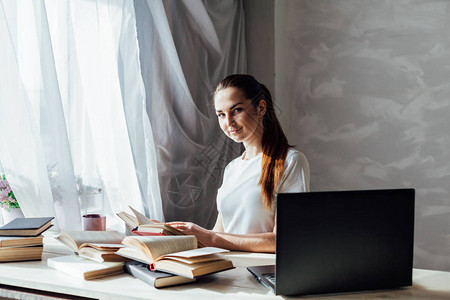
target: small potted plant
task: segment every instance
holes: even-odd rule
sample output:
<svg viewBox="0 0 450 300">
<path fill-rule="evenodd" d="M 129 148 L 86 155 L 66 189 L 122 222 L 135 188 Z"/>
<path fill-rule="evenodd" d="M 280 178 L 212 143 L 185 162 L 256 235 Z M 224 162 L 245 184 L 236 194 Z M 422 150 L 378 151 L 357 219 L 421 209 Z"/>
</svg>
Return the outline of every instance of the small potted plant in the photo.
<svg viewBox="0 0 450 300">
<path fill-rule="evenodd" d="M 17 217 L 23 217 L 23 215 L 18 202 L 4 174 L 0 174 L 0 206 L 2 210 L 3 220 L 5 224 Z"/>
</svg>

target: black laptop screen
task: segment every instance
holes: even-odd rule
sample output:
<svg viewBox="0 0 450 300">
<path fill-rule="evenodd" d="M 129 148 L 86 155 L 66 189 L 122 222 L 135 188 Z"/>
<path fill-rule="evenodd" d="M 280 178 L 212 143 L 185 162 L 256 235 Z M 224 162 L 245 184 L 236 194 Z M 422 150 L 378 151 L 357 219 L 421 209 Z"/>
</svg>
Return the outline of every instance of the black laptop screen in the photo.
<svg viewBox="0 0 450 300">
<path fill-rule="evenodd" d="M 396 190 L 377 190 L 299 193 L 277 195 L 277 224 L 276 293 L 286 295 L 333 293 L 393 288 L 412 284 L 413 242 L 414 230 L 414 189 L 398 189 Z"/>
</svg>

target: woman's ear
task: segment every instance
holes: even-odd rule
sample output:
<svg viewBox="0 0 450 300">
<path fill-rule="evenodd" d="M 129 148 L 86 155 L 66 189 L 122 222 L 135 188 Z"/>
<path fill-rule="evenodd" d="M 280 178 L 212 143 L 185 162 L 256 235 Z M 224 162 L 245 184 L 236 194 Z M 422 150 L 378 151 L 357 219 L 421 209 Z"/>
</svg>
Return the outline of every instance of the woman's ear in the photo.
<svg viewBox="0 0 450 300">
<path fill-rule="evenodd" d="M 259 102 L 258 107 L 258 115 L 261 119 L 264 116 L 267 110 L 267 104 L 265 100 L 261 99 Z"/>
</svg>

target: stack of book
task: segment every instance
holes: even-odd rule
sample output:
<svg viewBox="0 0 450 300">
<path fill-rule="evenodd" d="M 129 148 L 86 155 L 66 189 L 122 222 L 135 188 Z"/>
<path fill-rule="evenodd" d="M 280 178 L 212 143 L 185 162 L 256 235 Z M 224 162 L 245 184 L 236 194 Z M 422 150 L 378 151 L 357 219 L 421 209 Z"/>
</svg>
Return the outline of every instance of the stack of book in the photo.
<svg viewBox="0 0 450 300">
<path fill-rule="evenodd" d="M 33 260 L 41 260 L 43 251 L 43 238 L 42 233 L 53 225 L 51 224 L 53 217 L 43 217 L 39 218 L 17 218 L 6 224 L 0 227 L 0 262 L 28 261 Z"/>
<path fill-rule="evenodd" d="M 125 262 L 125 269 L 128 273 L 141 280 L 157 288 L 196 281 L 198 277 L 230 269 L 234 267 L 231 261 L 221 256 L 219 253 L 228 252 L 228 250 L 212 247 L 207 247 L 197 248 L 198 243 L 195 236 L 185 235 L 183 236 L 127 236 L 122 242 L 126 247 L 120 248 L 116 253 L 134 261 L 132 262 Z"/>
<path fill-rule="evenodd" d="M 74 251 L 74 255 L 69 255 L 50 258 L 46 261 L 48 266 L 71 275 L 87 280 L 103 277 L 123 272 L 124 270 L 135 277 L 157 288 L 193 282 L 202 276 L 234 268 L 232 262 L 219 254 L 229 250 L 211 247 L 204 247 L 195 236 L 187 235 L 166 224 L 151 220 L 144 215 L 132 209 L 135 216 L 123 212 L 118 214 L 133 230 L 138 235 L 124 236 L 115 231 L 80 231 L 64 232 L 56 238 Z"/>
<path fill-rule="evenodd" d="M 123 211 L 117 214 L 132 230 L 135 235 L 126 237 L 122 242 L 126 247 L 119 249 L 116 253 L 132 260 L 125 263 L 125 271 L 137 278 L 157 288 L 186 283 L 193 282 L 202 276 L 230 269 L 234 267 L 231 261 L 221 256 L 220 253 L 228 252 L 228 250 L 213 247 L 206 247 L 193 236 L 188 235 L 167 224 L 152 220 L 131 207 L 130 208 L 134 216 L 128 213 Z"/>
<path fill-rule="evenodd" d="M 71 231 L 62 233 L 56 238 L 72 250 L 75 254 L 50 258 L 46 261 L 48 266 L 65 273 L 85 280 L 89 280 L 117 274 L 123 273 L 124 262 L 129 260 L 114 253 L 125 245 L 121 244 L 124 236 L 116 231 Z"/>
</svg>

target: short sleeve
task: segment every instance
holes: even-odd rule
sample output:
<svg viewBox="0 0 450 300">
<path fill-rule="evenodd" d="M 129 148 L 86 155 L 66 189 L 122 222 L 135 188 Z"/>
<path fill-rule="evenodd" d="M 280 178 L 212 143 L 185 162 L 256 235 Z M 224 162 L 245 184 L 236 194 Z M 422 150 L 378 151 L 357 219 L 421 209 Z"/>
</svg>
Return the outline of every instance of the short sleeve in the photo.
<svg viewBox="0 0 450 300">
<path fill-rule="evenodd" d="M 304 154 L 299 151 L 294 149 L 290 149 L 288 153 L 286 158 L 285 165 L 282 177 L 277 189 L 276 193 L 288 193 L 305 192 L 309 192 L 310 176 L 309 164 Z"/>
</svg>

